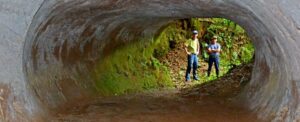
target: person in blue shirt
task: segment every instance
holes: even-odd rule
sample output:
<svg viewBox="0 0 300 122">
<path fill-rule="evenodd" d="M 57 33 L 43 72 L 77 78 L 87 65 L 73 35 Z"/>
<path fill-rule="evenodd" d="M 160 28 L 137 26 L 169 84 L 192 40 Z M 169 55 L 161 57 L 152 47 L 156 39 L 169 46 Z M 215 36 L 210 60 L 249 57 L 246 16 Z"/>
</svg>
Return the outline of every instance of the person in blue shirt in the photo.
<svg viewBox="0 0 300 122">
<path fill-rule="evenodd" d="M 219 77 L 219 64 L 220 60 L 219 55 L 220 55 L 221 47 L 219 43 L 217 43 L 217 36 L 213 36 L 213 37 L 211 41 L 211 42 L 208 47 L 209 58 L 208 65 L 209 63 L 208 68 L 208 78 L 210 75 L 211 69 L 213 65 L 214 64 L 216 72 L 217 77 Z"/>
</svg>

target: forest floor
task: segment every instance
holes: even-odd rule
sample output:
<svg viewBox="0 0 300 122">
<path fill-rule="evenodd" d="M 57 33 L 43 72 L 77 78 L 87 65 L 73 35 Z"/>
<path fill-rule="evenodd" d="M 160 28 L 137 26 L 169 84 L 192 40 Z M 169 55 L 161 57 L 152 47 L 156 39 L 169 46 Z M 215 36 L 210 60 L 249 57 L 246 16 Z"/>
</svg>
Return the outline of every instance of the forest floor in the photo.
<svg viewBox="0 0 300 122">
<path fill-rule="evenodd" d="M 179 46 L 172 50 L 164 57 L 160 59 L 161 61 L 171 69 L 171 74 L 176 85 L 175 89 L 154 90 L 141 93 L 129 94 L 121 96 L 102 97 L 94 100 L 57 113 L 53 121 L 97 122 L 178 122 L 258 122 L 260 121 L 244 104 L 236 99 L 237 94 L 240 93 L 243 87 L 251 78 L 252 64 L 250 64 L 239 66 L 231 70 L 226 74 L 218 79 L 208 82 L 201 82 L 203 81 L 193 82 L 188 84 L 184 82 L 184 76 L 186 65 L 186 55 L 182 47 Z M 198 69 L 198 73 L 206 73 L 207 64 L 203 63 Z"/>
</svg>

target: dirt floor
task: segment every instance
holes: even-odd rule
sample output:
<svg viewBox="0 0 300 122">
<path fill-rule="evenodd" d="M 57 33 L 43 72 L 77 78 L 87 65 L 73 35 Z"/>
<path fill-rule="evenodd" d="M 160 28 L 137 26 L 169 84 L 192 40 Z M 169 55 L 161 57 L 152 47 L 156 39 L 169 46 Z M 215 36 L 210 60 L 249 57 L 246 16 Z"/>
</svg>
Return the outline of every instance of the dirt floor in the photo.
<svg viewBox="0 0 300 122">
<path fill-rule="evenodd" d="M 209 98 L 199 99 L 195 97 L 185 97 L 180 95 L 180 91 L 176 90 L 166 90 L 164 91 L 154 91 L 146 93 L 138 94 L 134 94 L 118 97 L 114 97 L 100 98 L 84 105 L 75 107 L 71 109 L 67 112 L 59 113 L 54 121 L 62 121 L 87 122 L 259 122 L 255 115 L 241 105 L 234 104 L 231 99 L 223 99 Z"/>
<path fill-rule="evenodd" d="M 171 68 L 172 74 L 177 87 L 173 89 L 150 91 L 144 93 L 130 94 L 122 96 L 102 97 L 60 112 L 56 116 L 52 121 L 67 122 L 71 121 L 78 122 L 260 122 L 261 120 L 257 119 L 255 115 L 242 104 L 236 102 L 235 97 L 241 90 L 244 85 L 249 81 L 251 76 L 252 64 L 245 65 L 237 67 L 219 79 L 206 83 L 196 85 L 184 83 L 184 76 L 181 72 L 185 70 L 186 64 L 182 64 L 186 59 L 186 55 L 181 51 L 179 46 L 179 48 L 173 50 L 160 60 Z M 205 66 L 204 68 L 199 68 L 199 72 L 206 72 Z M 178 58 L 170 58 L 175 56 Z"/>
</svg>

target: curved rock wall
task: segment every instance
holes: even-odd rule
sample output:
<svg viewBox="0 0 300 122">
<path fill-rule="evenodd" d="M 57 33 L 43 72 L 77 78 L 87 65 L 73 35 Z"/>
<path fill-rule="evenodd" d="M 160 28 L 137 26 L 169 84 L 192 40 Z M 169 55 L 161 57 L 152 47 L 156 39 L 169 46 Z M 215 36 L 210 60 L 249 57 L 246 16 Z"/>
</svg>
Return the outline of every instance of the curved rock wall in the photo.
<svg viewBox="0 0 300 122">
<path fill-rule="evenodd" d="M 37 100 L 35 96 L 28 87 L 28 84 L 25 79 L 23 71 L 23 66 L 22 60 L 23 50 L 26 34 L 29 27 L 32 19 L 35 13 L 41 4 L 42 0 L 18 0 L 20 1 L 12 0 L 0 0 L 0 38 L 1 36 L 0 45 L 0 121 L 13 121 L 20 120 L 18 121 L 28 120 L 28 121 L 37 119 L 42 115 L 37 113 L 42 113 L 41 108 L 38 104 Z"/>
<path fill-rule="evenodd" d="M 154 0 L 142 0 L 138 1 L 128 0 L 63 0 L 34 1 L 30 0 L 16 1 L 1 0 L 0 22 L 2 41 L 0 41 L 0 50 L 1 58 L 0 63 L 1 95 L 1 108 L 4 112 L 3 117 L 12 120 L 19 120 L 25 117 L 44 116 L 36 113 L 54 112 L 59 107 L 68 104 L 77 99 L 85 99 L 92 98 L 97 96 L 93 79 L 93 68 L 106 56 L 123 45 L 141 39 L 150 39 L 164 26 L 169 22 L 176 19 L 195 17 L 222 17 L 230 19 L 238 23 L 245 28 L 252 39 L 256 49 L 255 60 L 255 66 L 251 81 L 244 91 L 238 98 L 259 114 L 263 118 L 268 119 L 290 121 L 300 119 L 299 94 L 300 77 L 299 73 L 300 69 L 300 49 L 300 2 L 296 0 L 283 1 L 279 0 L 249 1 L 232 0 L 228 1 L 212 0 L 168 0 L 164 1 Z"/>
</svg>

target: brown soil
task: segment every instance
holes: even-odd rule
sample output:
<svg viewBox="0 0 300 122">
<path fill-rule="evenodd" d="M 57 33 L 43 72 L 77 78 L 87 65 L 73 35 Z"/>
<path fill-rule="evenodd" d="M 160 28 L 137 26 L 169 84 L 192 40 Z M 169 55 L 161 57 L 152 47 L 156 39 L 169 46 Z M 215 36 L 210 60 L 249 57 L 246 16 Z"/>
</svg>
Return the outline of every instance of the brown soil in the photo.
<svg viewBox="0 0 300 122">
<path fill-rule="evenodd" d="M 214 81 L 194 86 L 184 84 L 184 74 L 181 73 L 185 71 L 186 65 L 186 54 L 183 52 L 182 44 L 173 50 L 164 57 L 159 59 L 171 69 L 173 79 L 176 84 L 177 89 L 154 91 L 145 92 L 145 93 L 132 94 L 121 96 L 116 96 L 99 98 L 87 103 L 83 103 L 67 110 L 61 111 L 56 115 L 55 121 L 104 122 L 258 122 L 262 120 L 257 119 L 255 114 L 254 114 L 243 105 L 235 102 L 234 98 L 240 91 L 243 86 L 250 80 L 252 64 L 241 66 L 232 70 L 226 75 Z M 199 68 L 199 72 L 205 72 L 206 70 L 203 63 L 202 68 Z"/>
<path fill-rule="evenodd" d="M 240 93 L 241 89 L 250 81 L 251 77 L 251 72 L 253 67 L 253 63 L 245 65 L 239 66 L 229 71 L 227 74 L 220 78 L 212 81 L 201 84 L 200 84 L 186 88 L 181 89 L 181 95 L 186 96 L 191 96 L 195 97 L 204 96 L 223 97 L 227 98 L 234 97 L 239 93 Z"/>
<path fill-rule="evenodd" d="M 179 91 L 175 90 L 168 90 L 164 91 L 153 91 L 148 93 L 134 94 L 123 96 L 118 97 L 114 97 L 100 98 L 94 101 L 81 106 L 74 107 L 66 112 L 58 114 L 56 119 L 53 121 L 65 121 L 88 122 L 259 122 L 255 115 L 240 105 L 233 104 L 230 100 L 211 98 L 202 99 L 181 97 L 178 95 Z"/>
</svg>

